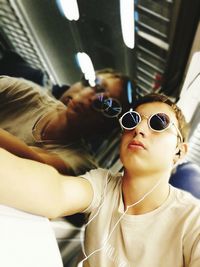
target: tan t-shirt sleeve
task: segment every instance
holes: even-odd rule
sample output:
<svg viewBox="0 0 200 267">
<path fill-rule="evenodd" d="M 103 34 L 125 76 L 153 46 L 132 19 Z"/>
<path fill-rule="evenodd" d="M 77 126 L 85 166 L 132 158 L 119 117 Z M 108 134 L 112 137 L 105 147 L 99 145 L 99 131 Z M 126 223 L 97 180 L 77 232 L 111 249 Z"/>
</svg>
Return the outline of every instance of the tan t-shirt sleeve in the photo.
<svg viewBox="0 0 200 267">
<path fill-rule="evenodd" d="M 91 184 L 93 191 L 93 197 L 92 201 L 90 205 L 87 209 L 82 212 L 87 213 L 89 213 L 95 209 L 100 205 L 107 188 L 108 184 L 109 170 L 98 168 L 99 169 L 92 170 L 88 172 L 81 176 L 83 178 L 88 180 Z"/>
</svg>

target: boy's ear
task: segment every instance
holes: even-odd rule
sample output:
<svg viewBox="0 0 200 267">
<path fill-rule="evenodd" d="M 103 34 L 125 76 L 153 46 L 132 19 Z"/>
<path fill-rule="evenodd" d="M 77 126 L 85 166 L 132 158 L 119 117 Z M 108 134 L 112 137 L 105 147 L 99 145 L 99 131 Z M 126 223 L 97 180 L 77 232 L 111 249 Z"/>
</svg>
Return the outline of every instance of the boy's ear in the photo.
<svg viewBox="0 0 200 267">
<path fill-rule="evenodd" d="M 178 162 L 176 161 L 178 161 L 184 158 L 188 150 L 188 144 L 184 142 L 180 143 L 176 149 L 174 159 L 174 164 Z"/>
<path fill-rule="evenodd" d="M 188 143 L 184 142 L 180 144 L 181 156 L 182 159 L 187 153 L 188 149 Z"/>
</svg>

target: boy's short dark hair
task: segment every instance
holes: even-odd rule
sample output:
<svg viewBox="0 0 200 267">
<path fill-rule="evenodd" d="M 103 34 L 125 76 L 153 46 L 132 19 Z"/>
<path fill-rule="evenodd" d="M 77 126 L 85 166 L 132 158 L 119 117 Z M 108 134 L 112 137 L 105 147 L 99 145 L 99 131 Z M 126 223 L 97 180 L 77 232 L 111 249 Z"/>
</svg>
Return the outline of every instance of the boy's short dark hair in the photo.
<svg viewBox="0 0 200 267">
<path fill-rule="evenodd" d="M 170 100 L 168 96 L 161 94 L 151 93 L 137 99 L 133 107 L 135 109 L 139 106 L 143 104 L 157 102 L 161 102 L 166 104 L 170 106 L 173 110 L 175 114 L 178 121 L 178 127 L 183 137 L 183 141 L 187 141 L 189 129 L 189 125 L 187 123 L 185 119 L 185 117 L 181 110 L 175 103 Z"/>
</svg>

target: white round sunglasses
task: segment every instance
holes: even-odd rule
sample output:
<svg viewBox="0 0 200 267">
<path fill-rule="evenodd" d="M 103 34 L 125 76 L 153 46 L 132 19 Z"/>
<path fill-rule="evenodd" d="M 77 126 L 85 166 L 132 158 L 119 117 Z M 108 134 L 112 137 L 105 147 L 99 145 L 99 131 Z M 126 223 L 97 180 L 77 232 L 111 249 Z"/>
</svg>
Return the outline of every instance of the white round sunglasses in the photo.
<svg viewBox="0 0 200 267">
<path fill-rule="evenodd" d="M 148 127 L 153 131 L 158 132 L 162 132 L 168 129 L 169 127 L 174 126 L 179 136 L 181 141 L 183 141 L 183 138 L 181 133 L 177 126 L 176 127 L 175 123 L 171 122 L 169 117 L 166 113 L 160 112 L 162 113 L 156 113 L 151 115 L 150 117 L 144 116 L 147 120 Z M 119 122 L 122 128 L 128 130 L 132 130 L 137 127 L 137 126 L 141 121 L 142 119 L 140 114 L 132 109 L 129 110 L 129 111 L 125 113 L 120 117 Z"/>
</svg>

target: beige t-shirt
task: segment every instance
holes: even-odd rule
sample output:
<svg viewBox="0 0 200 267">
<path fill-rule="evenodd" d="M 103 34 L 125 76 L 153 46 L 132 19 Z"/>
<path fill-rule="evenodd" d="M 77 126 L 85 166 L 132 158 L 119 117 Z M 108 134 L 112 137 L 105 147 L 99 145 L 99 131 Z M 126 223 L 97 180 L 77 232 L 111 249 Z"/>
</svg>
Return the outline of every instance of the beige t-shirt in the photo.
<svg viewBox="0 0 200 267">
<path fill-rule="evenodd" d="M 106 170 L 102 169 L 97 169 L 86 173 L 83 177 L 90 181 L 94 191 L 94 195 L 92 203 L 89 208 L 85 211 L 90 213 L 89 219 L 95 217 L 87 227 L 85 234 L 85 246 L 86 256 L 101 248 L 101 250 L 95 253 L 84 262 L 84 267 L 166 267 L 200 267 L 200 201 L 188 193 L 170 186 L 170 193 L 168 198 L 165 203 L 155 210 L 141 215 L 124 215 L 106 243 L 105 242 L 117 222 L 123 214 L 124 210 L 121 187 L 121 174 L 113 175 Z"/>
<path fill-rule="evenodd" d="M 36 142 L 33 136 L 32 131 L 33 127 L 38 119 L 48 113 L 55 110 L 66 109 L 65 105 L 46 92 L 45 88 L 42 88 L 38 85 L 28 80 L 4 76 L 0 76 L 0 127 L 16 136 L 27 144 L 37 146 L 59 154 L 71 167 L 77 176 L 95 167 L 96 166 L 90 155 L 87 152 L 81 141 L 81 140 L 74 143 L 67 143 L 67 139 L 65 145 L 56 144 L 48 145 Z"/>
<path fill-rule="evenodd" d="M 38 85 L 32 82 L 22 79 L 5 76 L 0 76 L 0 127 L 17 136 L 27 144 L 31 145 L 36 144 L 32 134 L 32 130 L 33 126 L 39 118 L 43 116 L 49 112 L 56 109 L 62 109 L 67 108 L 61 102 L 48 95 L 46 91 Z"/>
</svg>

